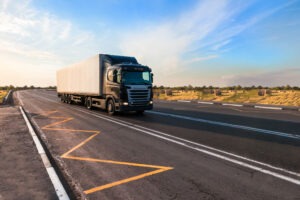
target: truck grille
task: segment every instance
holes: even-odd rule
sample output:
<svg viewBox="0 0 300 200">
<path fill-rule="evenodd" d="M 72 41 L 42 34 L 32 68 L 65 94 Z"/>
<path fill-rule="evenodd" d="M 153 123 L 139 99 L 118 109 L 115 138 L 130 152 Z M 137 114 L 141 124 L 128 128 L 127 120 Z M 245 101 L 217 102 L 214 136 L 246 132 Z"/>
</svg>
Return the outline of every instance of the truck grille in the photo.
<svg viewBox="0 0 300 200">
<path fill-rule="evenodd" d="M 128 89 L 128 100 L 130 105 L 137 106 L 143 106 L 148 105 L 150 98 L 150 90 L 144 90 L 146 89 L 141 90 L 135 89 Z"/>
</svg>

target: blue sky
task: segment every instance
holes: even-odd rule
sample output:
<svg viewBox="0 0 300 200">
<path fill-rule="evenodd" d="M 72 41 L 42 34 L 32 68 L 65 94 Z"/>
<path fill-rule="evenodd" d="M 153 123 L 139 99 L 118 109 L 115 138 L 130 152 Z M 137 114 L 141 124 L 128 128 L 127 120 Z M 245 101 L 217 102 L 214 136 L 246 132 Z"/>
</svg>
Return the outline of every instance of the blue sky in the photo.
<svg viewBox="0 0 300 200">
<path fill-rule="evenodd" d="M 55 71 L 64 66 L 77 62 L 101 52 L 106 53 L 136 56 L 140 62 L 153 68 L 155 75 L 155 84 L 171 86 L 186 85 L 214 85 L 218 86 L 235 85 L 264 85 L 268 86 L 281 85 L 300 85 L 300 55 L 300 0 L 274 0 L 270 1 L 252 0 L 248 1 L 240 0 L 211 0 L 197 1 L 187 0 L 183 1 L 159 0 L 145 1 L 131 0 L 125 1 L 117 0 L 105 1 L 97 0 L 91 1 L 75 0 L 71 1 L 53 0 L 25 0 L 18 4 L 11 0 L 1 0 L 0 5 L 0 73 L 4 78 L 0 78 L 0 85 L 55 85 Z"/>
</svg>

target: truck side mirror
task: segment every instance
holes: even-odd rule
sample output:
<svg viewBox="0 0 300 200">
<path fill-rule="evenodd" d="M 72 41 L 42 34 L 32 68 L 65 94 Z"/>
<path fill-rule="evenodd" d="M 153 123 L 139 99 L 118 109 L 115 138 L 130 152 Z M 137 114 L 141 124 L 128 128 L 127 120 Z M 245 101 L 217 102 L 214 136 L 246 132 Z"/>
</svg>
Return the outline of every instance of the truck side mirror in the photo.
<svg viewBox="0 0 300 200">
<path fill-rule="evenodd" d="M 153 84 L 153 76 L 154 76 L 152 72 L 151 74 L 151 81 Z"/>
</svg>

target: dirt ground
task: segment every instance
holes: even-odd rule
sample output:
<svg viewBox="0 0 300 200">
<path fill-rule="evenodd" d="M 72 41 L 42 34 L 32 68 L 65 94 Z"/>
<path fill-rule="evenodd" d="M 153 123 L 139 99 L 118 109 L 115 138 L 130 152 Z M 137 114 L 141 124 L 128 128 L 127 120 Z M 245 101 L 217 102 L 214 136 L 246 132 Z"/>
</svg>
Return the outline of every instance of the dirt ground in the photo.
<svg viewBox="0 0 300 200">
<path fill-rule="evenodd" d="M 14 106 L 0 106 L 0 153 L 1 157 L 0 162 L 0 200 L 15 200 L 52 199 L 57 199 L 56 193 L 36 148 L 18 107 Z"/>
</svg>

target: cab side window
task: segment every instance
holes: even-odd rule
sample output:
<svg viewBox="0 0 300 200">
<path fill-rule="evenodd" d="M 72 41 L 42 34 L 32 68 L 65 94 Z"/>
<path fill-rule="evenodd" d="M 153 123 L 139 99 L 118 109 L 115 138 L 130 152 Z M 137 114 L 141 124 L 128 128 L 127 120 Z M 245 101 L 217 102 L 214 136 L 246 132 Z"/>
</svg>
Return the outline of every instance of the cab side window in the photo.
<svg viewBox="0 0 300 200">
<path fill-rule="evenodd" d="M 121 74 L 120 73 L 116 68 L 113 72 L 113 77 L 114 75 L 113 81 L 116 83 L 121 83 Z"/>
<path fill-rule="evenodd" d="M 115 83 L 121 83 L 121 75 L 117 69 L 112 69 L 108 71 L 107 76 L 107 80 L 108 80 Z"/>
</svg>

